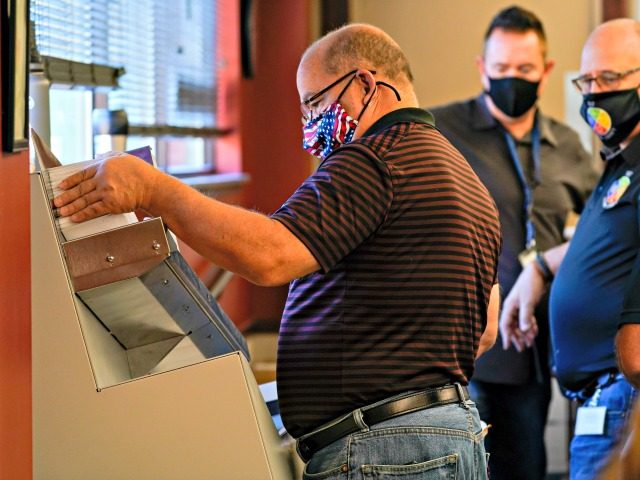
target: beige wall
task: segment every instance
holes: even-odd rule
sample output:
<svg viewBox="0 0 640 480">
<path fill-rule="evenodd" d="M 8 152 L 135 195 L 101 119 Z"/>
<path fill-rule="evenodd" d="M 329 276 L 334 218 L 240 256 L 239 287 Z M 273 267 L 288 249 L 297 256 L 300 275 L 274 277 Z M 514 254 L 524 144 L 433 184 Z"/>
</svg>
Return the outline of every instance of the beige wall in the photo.
<svg viewBox="0 0 640 480">
<path fill-rule="evenodd" d="M 429 106 L 476 95 L 481 90 L 474 58 L 481 53 L 483 35 L 493 15 L 503 8 L 514 4 L 514 0 L 350 0 L 350 21 L 371 23 L 387 31 L 400 45 L 408 56 L 414 73 L 416 90 L 422 106 Z M 536 13 L 543 20 L 549 43 L 549 57 L 556 60 L 556 65 L 541 101 L 541 107 L 546 113 L 559 119 L 564 119 L 564 72 L 578 70 L 582 45 L 595 23 L 594 18 L 600 18 L 596 0 L 519 0 L 517 4 Z"/>
</svg>

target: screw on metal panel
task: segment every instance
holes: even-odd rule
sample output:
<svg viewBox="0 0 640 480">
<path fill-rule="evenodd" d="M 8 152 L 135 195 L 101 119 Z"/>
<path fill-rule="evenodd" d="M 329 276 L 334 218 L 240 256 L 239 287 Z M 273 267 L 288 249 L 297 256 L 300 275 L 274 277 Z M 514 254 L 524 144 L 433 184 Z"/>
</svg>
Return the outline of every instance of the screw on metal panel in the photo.
<svg viewBox="0 0 640 480">
<path fill-rule="evenodd" d="M 161 246 L 159 242 L 154 240 L 152 246 L 153 249 L 157 251 L 158 250 L 159 250 Z"/>
<path fill-rule="evenodd" d="M 169 280 L 167 279 L 163 279 L 162 281 L 162 285 L 165 286 L 167 286 L 169 284 Z"/>
<path fill-rule="evenodd" d="M 115 259 L 115 257 L 113 255 L 109 254 L 106 257 L 106 261 L 110 263 L 113 263 Z"/>
</svg>

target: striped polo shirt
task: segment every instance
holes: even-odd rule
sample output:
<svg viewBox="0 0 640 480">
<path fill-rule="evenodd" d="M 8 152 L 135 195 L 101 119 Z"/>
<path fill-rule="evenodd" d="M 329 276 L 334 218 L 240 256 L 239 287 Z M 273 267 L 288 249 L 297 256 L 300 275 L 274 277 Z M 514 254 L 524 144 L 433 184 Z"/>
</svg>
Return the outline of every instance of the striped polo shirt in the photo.
<svg viewBox="0 0 640 480">
<path fill-rule="evenodd" d="M 435 129 L 430 113 L 413 107 L 394 111 L 378 120 L 362 137 L 334 151 L 272 217 L 286 226 L 312 252 L 322 270 L 292 281 L 280 329 L 277 363 L 279 405 L 285 427 L 295 438 L 351 410 L 403 392 L 457 382 L 467 384 L 473 370 L 474 359 L 485 325 L 490 291 L 496 279 L 496 266 L 501 242 L 497 210 L 491 197 L 461 154 Z"/>
</svg>

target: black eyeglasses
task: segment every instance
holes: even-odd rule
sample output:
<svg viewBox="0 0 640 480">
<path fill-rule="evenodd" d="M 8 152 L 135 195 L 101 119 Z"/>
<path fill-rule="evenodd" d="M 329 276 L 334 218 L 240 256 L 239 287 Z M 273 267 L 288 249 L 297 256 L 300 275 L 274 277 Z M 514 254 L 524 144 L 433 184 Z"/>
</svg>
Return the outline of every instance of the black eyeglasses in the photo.
<svg viewBox="0 0 640 480">
<path fill-rule="evenodd" d="M 595 81 L 600 88 L 604 90 L 613 90 L 617 88 L 621 80 L 627 76 L 635 72 L 640 71 L 640 66 L 623 72 L 605 71 L 601 72 L 595 76 L 583 75 L 572 80 L 572 82 L 577 89 L 582 93 L 589 93 L 591 86 L 591 82 Z"/>
<path fill-rule="evenodd" d="M 345 86 L 340 93 L 337 98 L 340 98 L 344 93 L 351 83 L 354 77 L 355 79 L 355 74 L 358 70 L 357 69 L 349 72 L 342 76 L 332 83 L 305 100 L 301 104 L 301 111 L 303 119 L 303 123 L 305 123 L 311 119 L 313 115 L 312 108 L 309 107 L 309 104 L 340 83 L 353 74 L 354 76 Z M 370 73 L 375 74 L 377 71 L 370 71 Z"/>
</svg>

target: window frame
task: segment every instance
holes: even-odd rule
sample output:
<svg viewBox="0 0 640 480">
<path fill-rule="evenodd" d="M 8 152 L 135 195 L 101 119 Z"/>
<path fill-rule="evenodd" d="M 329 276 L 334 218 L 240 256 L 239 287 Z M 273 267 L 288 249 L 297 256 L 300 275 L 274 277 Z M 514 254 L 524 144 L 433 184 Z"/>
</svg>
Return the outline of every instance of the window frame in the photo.
<svg viewBox="0 0 640 480">
<path fill-rule="evenodd" d="M 157 145 L 156 158 L 161 169 L 178 177 L 188 177 L 214 174 L 220 172 L 240 171 L 239 152 L 240 145 L 237 121 L 239 115 L 237 100 L 230 101 L 228 94 L 232 91 L 238 92 L 237 85 L 230 85 L 239 81 L 240 59 L 227 53 L 238 44 L 239 26 L 238 8 L 237 1 L 210 0 L 215 4 L 217 27 L 214 41 L 216 46 L 216 58 L 214 76 L 217 81 L 215 85 L 215 126 L 202 128 L 149 125 L 129 125 L 129 137 L 154 136 Z M 52 88 L 60 82 L 72 88 L 90 88 L 94 90 L 94 108 L 106 103 L 99 98 L 104 97 L 104 87 L 113 86 L 122 73 L 115 69 L 105 71 L 97 66 L 90 66 L 68 62 L 70 75 L 65 79 L 45 71 L 46 76 L 51 78 Z M 171 165 L 170 159 L 164 158 L 165 152 L 172 150 L 171 145 L 184 139 L 186 144 L 193 142 L 202 142 L 203 162 L 195 167 L 176 167 Z M 220 170 L 217 159 L 221 151 L 228 157 L 231 152 L 231 158 L 227 158 Z M 53 70 L 61 71 L 60 62 L 45 58 L 48 65 L 54 63 L 58 68 Z M 82 78 L 88 85 L 81 85 L 76 82 Z M 86 82 L 87 77 L 92 80 Z"/>
</svg>

